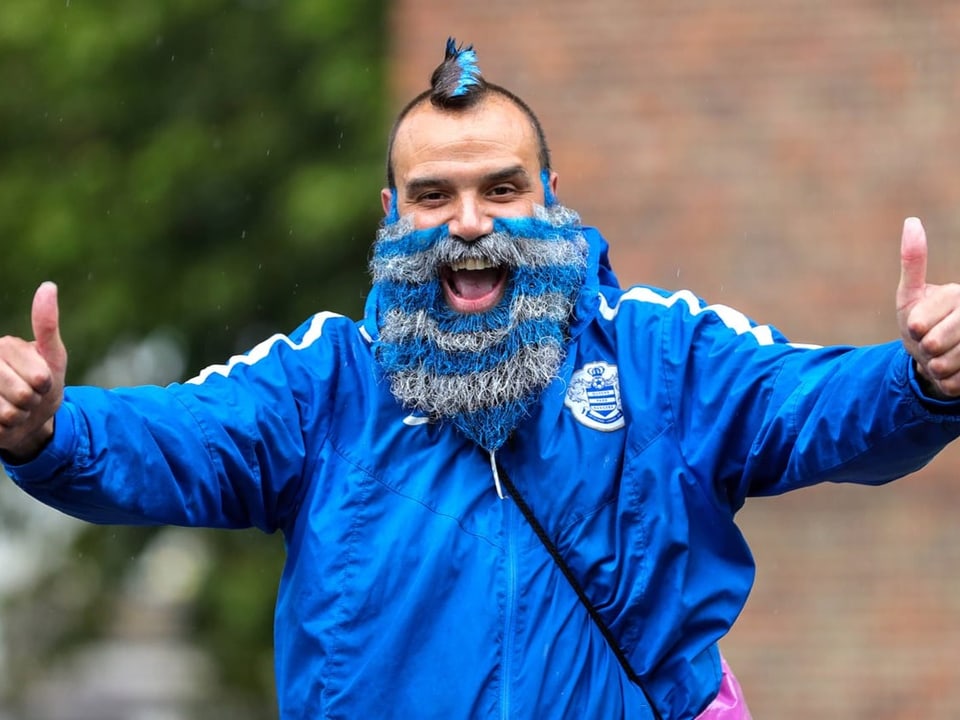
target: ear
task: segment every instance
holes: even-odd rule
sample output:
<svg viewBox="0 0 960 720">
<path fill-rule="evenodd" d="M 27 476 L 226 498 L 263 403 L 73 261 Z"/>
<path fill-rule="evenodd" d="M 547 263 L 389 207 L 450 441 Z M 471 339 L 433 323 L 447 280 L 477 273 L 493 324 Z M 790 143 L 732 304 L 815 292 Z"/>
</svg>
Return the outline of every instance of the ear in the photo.
<svg viewBox="0 0 960 720">
<path fill-rule="evenodd" d="M 383 188 L 381 191 L 381 200 L 382 206 L 385 216 L 389 216 L 390 215 L 392 200 L 392 192 L 390 188 Z"/>
<path fill-rule="evenodd" d="M 549 177 L 548 184 L 552 193 L 556 195 L 557 188 L 558 182 L 558 175 L 555 171 L 551 170 Z"/>
</svg>

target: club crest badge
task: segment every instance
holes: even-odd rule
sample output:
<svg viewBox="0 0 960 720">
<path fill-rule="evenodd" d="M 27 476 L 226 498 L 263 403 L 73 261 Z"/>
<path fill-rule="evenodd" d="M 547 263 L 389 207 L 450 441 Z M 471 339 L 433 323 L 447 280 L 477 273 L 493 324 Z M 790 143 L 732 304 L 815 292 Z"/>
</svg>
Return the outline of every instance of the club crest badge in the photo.
<svg viewBox="0 0 960 720">
<path fill-rule="evenodd" d="M 587 364 L 573 374 L 563 403 L 570 409 L 577 420 L 588 427 L 605 432 L 617 430 L 625 426 L 618 379 L 618 370 L 616 366 L 601 361 Z"/>
</svg>

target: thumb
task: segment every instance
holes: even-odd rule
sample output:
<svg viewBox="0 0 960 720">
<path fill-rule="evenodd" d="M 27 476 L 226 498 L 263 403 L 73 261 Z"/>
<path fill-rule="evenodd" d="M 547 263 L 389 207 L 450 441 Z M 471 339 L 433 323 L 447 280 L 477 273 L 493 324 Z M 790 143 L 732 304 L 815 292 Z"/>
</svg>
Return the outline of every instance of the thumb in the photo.
<svg viewBox="0 0 960 720">
<path fill-rule="evenodd" d="M 920 220 L 915 217 L 905 219 L 901 241 L 901 271 L 899 284 L 897 292 L 897 310 L 905 310 L 922 298 L 926 287 L 927 253 L 927 244 L 925 232 Z"/>
<path fill-rule="evenodd" d="M 31 317 L 36 349 L 41 356 L 47 363 L 55 375 L 65 376 L 67 360 L 66 349 L 61 338 L 59 328 L 58 287 L 52 282 L 41 283 L 36 292 L 33 301 Z"/>
</svg>

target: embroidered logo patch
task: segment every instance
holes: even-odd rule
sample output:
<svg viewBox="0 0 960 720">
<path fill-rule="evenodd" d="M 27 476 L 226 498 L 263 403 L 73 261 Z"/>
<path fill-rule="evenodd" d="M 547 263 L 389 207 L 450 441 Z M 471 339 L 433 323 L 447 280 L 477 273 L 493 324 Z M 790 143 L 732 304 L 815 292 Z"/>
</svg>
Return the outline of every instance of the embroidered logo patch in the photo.
<svg viewBox="0 0 960 720">
<path fill-rule="evenodd" d="M 564 401 L 577 420 L 588 427 L 602 431 L 613 431 L 624 427 L 624 420 L 618 378 L 618 370 L 616 366 L 600 361 L 587 364 L 573 374 Z"/>
</svg>

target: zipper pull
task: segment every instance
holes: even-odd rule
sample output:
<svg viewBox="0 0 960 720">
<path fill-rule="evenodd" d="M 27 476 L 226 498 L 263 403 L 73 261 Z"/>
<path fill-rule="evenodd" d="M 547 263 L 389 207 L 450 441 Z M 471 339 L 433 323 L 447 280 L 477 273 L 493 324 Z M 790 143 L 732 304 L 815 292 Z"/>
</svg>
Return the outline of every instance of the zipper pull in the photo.
<svg viewBox="0 0 960 720">
<path fill-rule="evenodd" d="M 495 486 L 498 497 L 502 500 L 506 499 L 503 493 L 496 461 L 495 458 L 495 451 L 491 450 L 489 453 L 492 472 Z"/>
</svg>

